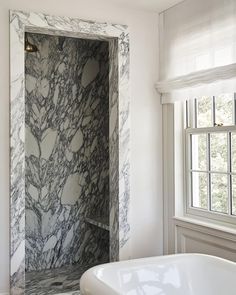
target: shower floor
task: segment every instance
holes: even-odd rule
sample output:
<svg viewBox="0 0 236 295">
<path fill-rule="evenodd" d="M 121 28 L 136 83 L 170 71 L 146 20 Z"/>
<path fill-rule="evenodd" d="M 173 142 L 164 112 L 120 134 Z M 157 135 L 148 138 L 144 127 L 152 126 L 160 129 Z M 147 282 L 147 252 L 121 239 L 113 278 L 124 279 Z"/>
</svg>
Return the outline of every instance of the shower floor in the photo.
<svg viewBox="0 0 236 295">
<path fill-rule="evenodd" d="M 49 294 L 62 295 L 79 295 L 80 285 L 79 285 L 82 274 L 88 269 L 94 265 L 85 266 L 81 267 L 80 265 L 75 265 L 71 266 L 66 266 L 59 268 L 40 271 L 35 271 L 27 272 L 25 277 L 26 283 L 26 288 L 25 295 L 44 295 Z"/>
</svg>

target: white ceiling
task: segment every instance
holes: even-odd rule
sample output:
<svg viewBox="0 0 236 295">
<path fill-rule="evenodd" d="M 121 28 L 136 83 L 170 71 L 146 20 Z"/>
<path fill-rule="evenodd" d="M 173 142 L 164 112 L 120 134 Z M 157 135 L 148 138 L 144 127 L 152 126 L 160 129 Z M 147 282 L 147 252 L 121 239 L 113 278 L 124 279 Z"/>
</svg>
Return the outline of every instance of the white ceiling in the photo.
<svg viewBox="0 0 236 295">
<path fill-rule="evenodd" d="M 163 11 L 177 4 L 178 3 L 183 2 L 183 0 L 109 0 L 114 2 L 116 2 L 115 3 L 124 5 L 128 7 L 131 7 L 139 9 L 143 9 L 143 10 L 159 12 Z"/>
</svg>

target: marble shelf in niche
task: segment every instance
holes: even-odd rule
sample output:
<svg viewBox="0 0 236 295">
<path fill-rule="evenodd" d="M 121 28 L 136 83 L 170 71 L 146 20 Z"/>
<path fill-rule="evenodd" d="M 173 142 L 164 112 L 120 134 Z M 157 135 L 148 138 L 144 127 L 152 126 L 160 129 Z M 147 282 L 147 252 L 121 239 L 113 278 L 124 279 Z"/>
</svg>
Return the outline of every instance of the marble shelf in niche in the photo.
<svg viewBox="0 0 236 295">
<path fill-rule="evenodd" d="M 109 223 L 109 219 L 106 217 L 96 216 L 94 217 L 85 217 L 85 221 L 90 224 L 91 224 L 100 228 L 108 231 L 110 230 Z"/>
</svg>

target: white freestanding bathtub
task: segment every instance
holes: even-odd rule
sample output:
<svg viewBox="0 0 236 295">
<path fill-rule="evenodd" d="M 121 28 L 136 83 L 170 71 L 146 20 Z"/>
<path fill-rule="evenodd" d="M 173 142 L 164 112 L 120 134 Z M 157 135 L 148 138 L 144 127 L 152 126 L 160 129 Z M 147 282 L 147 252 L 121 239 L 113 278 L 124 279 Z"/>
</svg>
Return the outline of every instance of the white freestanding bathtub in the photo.
<svg viewBox="0 0 236 295">
<path fill-rule="evenodd" d="M 94 267 L 85 272 L 81 279 L 81 295 L 173 295 L 236 295 L 236 263 L 231 262 L 217 257 L 199 254 L 179 254 L 166 256 L 146 258 L 105 264 Z"/>
</svg>

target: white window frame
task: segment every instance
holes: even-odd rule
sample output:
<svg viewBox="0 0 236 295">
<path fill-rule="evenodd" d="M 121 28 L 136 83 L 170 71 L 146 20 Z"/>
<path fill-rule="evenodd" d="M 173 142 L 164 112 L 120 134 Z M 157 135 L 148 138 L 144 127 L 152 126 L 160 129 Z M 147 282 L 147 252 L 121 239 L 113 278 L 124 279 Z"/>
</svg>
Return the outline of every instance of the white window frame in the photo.
<svg viewBox="0 0 236 295">
<path fill-rule="evenodd" d="M 164 212 L 163 216 L 164 226 L 164 241 L 163 246 L 164 250 L 164 254 L 168 254 L 179 253 L 178 244 L 178 229 L 185 227 L 202 232 L 210 232 L 212 236 L 216 236 L 221 235 L 222 239 L 227 239 L 228 235 L 236 236 L 236 222 L 232 221 L 232 218 L 221 218 L 220 214 L 212 214 L 196 208 L 188 208 L 189 202 L 187 194 L 187 170 L 186 155 L 188 151 L 186 149 L 186 137 L 185 124 L 186 120 L 185 103 L 182 101 L 178 101 L 174 103 L 163 104 L 163 198 Z"/>
<path fill-rule="evenodd" d="M 191 138 L 190 140 L 192 134 L 206 134 L 208 135 L 214 133 L 226 133 L 228 141 L 228 165 L 229 167 L 230 159 L 229 159 L 231 151 L 229 139 L 229 134 L 232 132 L 236 132 L 236 125 L 230 126 L 213 127 L 199 128 L 188 128 L 189 124 L 188 121 L 196 117 L 191 113 L 197 109 L 192 106 L 197 100 L 191 100 L 189 109 L 191 114 L 184 112 L 185 120 L 187 126 L 184 126 L 184 136 L 183 140 L 184 146 L 184 162 L 185 160 L 184 169 L 185 186 L 184 193 L 184 215 L 188 217 L 199 218 L 211 222 L 222 223 L 231 226 L 236 226 L 236 216 L 231 215 L 232 210 L 232 199 L 231 192 L 232 191 L 228 190 L 228 206 L 229 210 L 228 214 L 219 212 L 211 211 L 205 209 L 194 207 L 192 205 L 191 171 L 194 172 L 194 170 L 191 170 Z M 227 172 L 221 174 L 227 175 L 228 185 L 231 180 L 231 175 L 236 175 L 236 173 L 232 173 L 232 171 L 228 167 Z M 233 119 L 235 122 L 235 100 L 234 98 L 233 113 Z M 210 173 L 214 173 L 216 172 L 211 170 L 210 171 L 208 167 L 207 171 L 201 171 L 210 175 Z M 190 125 L 192 126 L 196 126 L 196 122 L 191 122 Z M 210 192 L 207 192 L 209 202 L 210 196 Z M 201 172 L 199 169 L 197 172 Z M 209 176 L 207 181 L 209 182 Z M 183 107 L 185 107 L 183 102 Z M 207 156 L 210 157 L 210 154 Z M 209 146 L 209 140 L 208 143 Z"/>
</svg>

